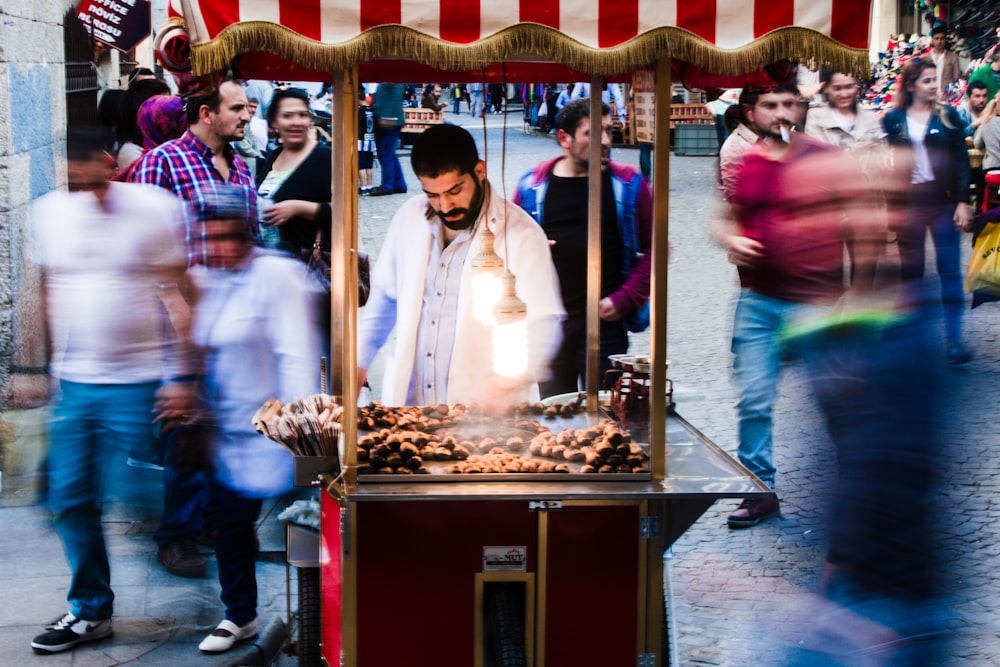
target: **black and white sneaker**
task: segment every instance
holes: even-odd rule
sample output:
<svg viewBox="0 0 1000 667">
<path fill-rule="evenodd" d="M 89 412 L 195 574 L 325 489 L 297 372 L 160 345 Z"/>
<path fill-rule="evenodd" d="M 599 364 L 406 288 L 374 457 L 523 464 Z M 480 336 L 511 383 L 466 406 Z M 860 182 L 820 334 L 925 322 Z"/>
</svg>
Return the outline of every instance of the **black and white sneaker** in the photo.
<svg viewBox="0 0 1000 667">
<path fill-rule="evenodd" d="M 83 642 L 99 640 L 110 636 L 113 632 L 111 619 L 96 621 L 89 621 L 75 617 L 72 613 L 68 612 L 54 623 L 45 627 L 48 631 L 34 638 L 30 645 L 36 653 L 47 654 L 56 653 L 68 650 Z"/>
</svg>

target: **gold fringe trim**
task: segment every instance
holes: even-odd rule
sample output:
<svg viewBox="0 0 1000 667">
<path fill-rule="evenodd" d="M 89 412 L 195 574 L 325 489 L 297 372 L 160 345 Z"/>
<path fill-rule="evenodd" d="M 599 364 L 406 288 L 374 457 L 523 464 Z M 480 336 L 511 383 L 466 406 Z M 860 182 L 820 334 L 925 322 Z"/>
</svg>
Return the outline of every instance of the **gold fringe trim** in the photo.
<svg viewBox="0 0 1000 667">
<path fill-rule="evenodd" d="M 268 52 L 314 71 L 331 71 L 350 68 L 375 59 L 409 60 L 447 71 L 476 71 L 495 63 L 526 58 L 551 61 L 587 74 L 614 75 L 652 64 L 665 57 L 693 64 L 711 73 L 736 76 L 750 73 L 783 59 L 808 62 L 868 78 L 870 74 L 869 51 L 844 46 L 827 36 L 808 28 L 793 26 L 777 29 L 738 49 L 721 49 L 688 31 L 674 27 L 662 27 L 642 34 L 614 48 L 590 48 L 550 27 L 532 23 L 522 23 L 505 29 L 472 44 L 462 45 L 445 42 L 402 25 L 384 25 L 373 28 L 344 43 L 327 44 L 306 38 L 285 27 L 268 22 L 252 21 L 230 25 L 209 43 L 191 45 L 193 73 L 200 75 L 225 69 L 241 52 Z"/>
</svg>

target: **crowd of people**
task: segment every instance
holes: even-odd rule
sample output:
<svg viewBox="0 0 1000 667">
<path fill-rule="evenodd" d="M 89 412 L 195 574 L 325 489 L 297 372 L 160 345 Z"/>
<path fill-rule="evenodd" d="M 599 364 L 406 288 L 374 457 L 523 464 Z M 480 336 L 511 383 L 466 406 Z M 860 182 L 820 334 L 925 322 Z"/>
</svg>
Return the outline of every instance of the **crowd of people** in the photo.
<svg viewBox="0 0 1000 667">
<path fill-rule="evenodd" d="M 119 103 L 134 120 L 116 122 L 114 132 L 73 132 L 68 140 L 70 191 L 47 194 L 32 207 L 32 228 L 44 277 L 55 393 L 49 463 L 53 478 L 45 497 L 72 570 L 68 611 L 31 642 L 39 653 L 56 653 L 112 634 L 113 595 L 101 526 L 101 477 L 155 440 L 163 447 L 164 511 L 156 536 L 159 562 L 177 576 L 206 576 L 199 543 L 214 542 L 225 617 L 198 648 L 219 653 L 257 634 L 254 524 L 264 499 L 291 489 L 291 455 L 256 434 L 250 417 L 267 398 L 315 394 L 324 337 L 319 291 L 302 260 L 331 244 L 331 154 L 314 129 L 314 96 L 293 87 L 258 89 L 229 80 L 181 99 L 137 76 Z M 961 234 L 971 228 L 969 146 L 1000 134 L 989 80 L 971 76 L 963 111 L 942 101 L 941 91 L 957 68 L 948 56 L 937 56 L 937 31 L 932 51 L 904 62 L 891 109 L 880 116 L 862 103 L 862 82 L 852 73 L 821 70 L 814 86 L 793 82 L 742 89 L 720 157 L 719 176 L 727 213 L 711 229 L 741 277 L 731 344 L 739 404 L 739 460 L 774 492 L 742 503 L 727 519 L 731 529 L 748 528 L 780 515 L 771 424 L 782 364 L 796 355 L 804 360 L 841 457 L 837 501 L 866 510 L 879 504 L 880 522 L 835 521 L 825 584 L 845 605 L 868 594 L 932 596 L 931 560 L 910 529 L 892 547 L 888 562 L 904 565 L 902 575 L 873 568 L 871 554 L 885 520 L 920 526 L 920 505 L 934 488 L 932 410 L 913 412 L 933 398 L 935 365 L 912 370 L 902 349 L 928 360 L 935 345 L 926 325 L 930 303 L 945 314 L 945 362 L 964 365 L 973 355 L 962 339 Z M 491 187 L 473 135 L 456 124 L 436 124 L 418 135 L 409 158 L 420 190 L 399 206 L 373 269 L 370 298 L 361 312 L 358 334 L 359 386 L 364 384 L 377 353 L 394 337 L 381 386 L 386 406 L 472 402 L 506 405 L 580 390 L 586 369 L 587 199 L 590 141 L 601 141 L 601 211 L 600 360 L 628 351 L 630 333 L 648 328 L 653 195 L 641 173 L 609 159 L 613 128 L 628 118 L 618 85 L 604 89 L 600 138 L 591 137 L 589 84 L 522 86 L 526 113 L 555 134 L 559 153 L 523 175 L 510 202 Z M 489 243 L 517 282 L 527 313 L 528 371 L 509 377 L 487 363 L 493 323 L 472 308 L 472 260 Z M 397 150 L 404 111 L 417 97 L 402 84 L 381 84 L 358 99 L 360 193 L 379 196 L 409 193 Z M 474 84 L 424 87 L 419 104 L 439 112 L 466 101 L 473 116 L 502 111 L 508 92 Z M 870 497 L 872 466 L 906 455 L 912 476 L 895 480 L 893 500 Z M 876 294 L 890 282 L 908 296 L 887 308 L 866 308 L 842 330 L 849 298 Z M 851 427 L 851 414 L 872 405 L 894 406 L 862 439 Z M 926 234 L 936 248 L 939 296 L 931 297 L 923 282 Z M 900 632 L 919 633 L 923 618 L 878 618 Z M 94 410 L 93 400 L 134 404 L 135 412 Z M 382 166 L 380 186 L 370 180 L 375 155 Z M 986 66 L 1000 88 L 999 55 Z M 199 437 L 210 446 L 192 454 Z"/>
</svg>

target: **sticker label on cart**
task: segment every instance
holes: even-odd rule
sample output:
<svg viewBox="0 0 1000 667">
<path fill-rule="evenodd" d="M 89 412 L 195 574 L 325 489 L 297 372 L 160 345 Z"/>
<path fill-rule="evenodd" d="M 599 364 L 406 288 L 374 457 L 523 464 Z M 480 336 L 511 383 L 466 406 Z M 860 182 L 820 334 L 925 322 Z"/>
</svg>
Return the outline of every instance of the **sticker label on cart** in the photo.
<svg viewBox="0 0 1000 667">
<path fill-rule="evenodd" d="M 526 572 L 527 546 L 488 546 L 483 548 L 483 572 Z"/>
</svg>

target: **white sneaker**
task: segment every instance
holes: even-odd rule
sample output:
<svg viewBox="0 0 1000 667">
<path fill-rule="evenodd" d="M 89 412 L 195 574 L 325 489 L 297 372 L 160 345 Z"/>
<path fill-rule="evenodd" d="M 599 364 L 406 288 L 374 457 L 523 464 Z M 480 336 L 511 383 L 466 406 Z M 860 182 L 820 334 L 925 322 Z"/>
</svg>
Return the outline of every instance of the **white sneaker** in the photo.
<svg viewBox="0 0 1000 667">
<path fill-rule="evenodd" d="M 238 626 L 227 618 L 218 624 L 213 633 L 205 638 L 199 645 L 200 650 L 207 653 L 220 653 L 229 650 L 239 641 L 254 637 L 258 634 L 257 622 L 256 618 L 243 626 Z"/>
</svg>

